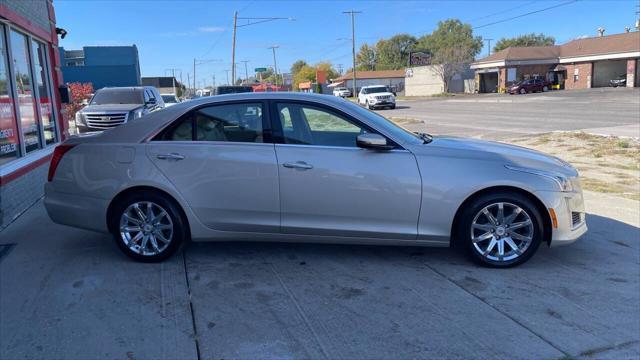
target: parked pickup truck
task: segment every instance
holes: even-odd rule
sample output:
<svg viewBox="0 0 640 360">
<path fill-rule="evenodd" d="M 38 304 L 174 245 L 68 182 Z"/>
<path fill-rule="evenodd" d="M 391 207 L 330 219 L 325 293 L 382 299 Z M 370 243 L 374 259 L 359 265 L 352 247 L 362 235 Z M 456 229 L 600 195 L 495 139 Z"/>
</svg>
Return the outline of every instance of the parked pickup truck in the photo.
<svg viewBox="0 0 640 360">
<path fill-rule="evenodd" d="M 141 86 L 137 87 L 123 87 L 103 88 L 97 91 L 91 99 L 86 107 L 76 113 L 76 124 L 79 133 L 101 131 L 112 128 L 143 116 L 148 113 L 164 108 L 165 104 L 159 92 L 155 87 L 147 86 Z"/>
</svg>

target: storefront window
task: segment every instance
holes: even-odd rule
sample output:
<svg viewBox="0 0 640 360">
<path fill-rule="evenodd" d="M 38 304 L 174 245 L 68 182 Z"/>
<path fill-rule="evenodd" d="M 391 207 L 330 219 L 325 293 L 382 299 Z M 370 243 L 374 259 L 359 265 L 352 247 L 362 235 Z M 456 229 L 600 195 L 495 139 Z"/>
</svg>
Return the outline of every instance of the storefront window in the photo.
<svg viewBox="0 0 640 360">
<path fill-rule="evenodd" d="M 55 122 L 52 113 L 52 104 L 48 89 L 49 89 L 48 82 L 46 62 L 46 49 L 45 45 L 36 41 L 32 41 L 32 51 L 35 70 L 35 76 L 34 83 L 37 89 L 39 97 L 40 114 L 44 132 L 45 146 L 56 142 L 56 135 Z"/>
<path fill-rule="evenodd" d="M 10 161 L 18 157 L 19 151 L 18 135 L 16 123 L 13 110 L 13 103 L 10 92 L 9 77 L 7 67 L 7 50 L 3 34 L 3 29 L 0 27 L 0 165 Z"/>
<path fill-rule="evenodd" d="M 40 137 L 40 128 L 36 116 L 33 92 L 33 83 L 31 75 L 30 66 L 31 66 L 26 36 L 11 29 L 10 39 L 13 69 L 15 78 L 15 84 L 18 98 L 20 121 L 26 153 L 42 148 Z"/>
</svg>

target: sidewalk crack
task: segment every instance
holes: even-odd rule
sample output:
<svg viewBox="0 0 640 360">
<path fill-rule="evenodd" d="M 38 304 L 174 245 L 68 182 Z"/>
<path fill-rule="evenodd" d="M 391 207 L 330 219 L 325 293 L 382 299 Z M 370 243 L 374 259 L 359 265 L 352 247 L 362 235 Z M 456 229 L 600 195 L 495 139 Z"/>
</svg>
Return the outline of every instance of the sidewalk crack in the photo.
<svg viewBox="0 0 640 360">
<path fill-rule="evenodd" d="M 201 360 L 201 355 L 199 341 L 199 336 L 197 328 L 194 310 L 194 305 L 193 305 L 191 288 L 190 286 L 188 270 L 186 258 L 186 249 L 183 249 L 182 253 L 182 257 L 185 277 L 187 289 L 187 293 L 189 304 L 191 316 L 195 347 L 196 352 L 197 360 Z"/>
</svg>

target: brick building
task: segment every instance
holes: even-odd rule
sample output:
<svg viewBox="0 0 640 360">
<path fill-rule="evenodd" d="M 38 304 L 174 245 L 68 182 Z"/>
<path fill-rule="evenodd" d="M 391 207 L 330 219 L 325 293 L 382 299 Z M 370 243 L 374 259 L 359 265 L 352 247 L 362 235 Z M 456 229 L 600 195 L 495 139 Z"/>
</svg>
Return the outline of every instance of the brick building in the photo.
<svg viewBox="0 0 640 360">
<path fill-rule="evenodd" d="M 61 101 L 58 90 L 59 85 L 63 83 L 60 67 L 54 10 L 51 0 L 0 0 L 0 230 L 43 195 L 43 185 L 46 180 L 49 159 L 55 145 L 62 140 L 67 129 L 61 113 Z"/>
<path fill-rule="evenodd" d="M 573 40 L 563 45 L 528 47 L 511 47 L 474 62 L 470 67 L 475 70 L 476 84 L 476 91 L 481 92 L 490 92 L 501 91 L 512 83 L 531 78 L 544 78 L 561 88 L 568 89 L 580 89 L 609 86 L 609 81 L 621 77 L 626 78 L 626 87 L 638 87 L 640 83 L 639 71 L 640 47 L 640 32 L 633 32 Z"/>
</svg>

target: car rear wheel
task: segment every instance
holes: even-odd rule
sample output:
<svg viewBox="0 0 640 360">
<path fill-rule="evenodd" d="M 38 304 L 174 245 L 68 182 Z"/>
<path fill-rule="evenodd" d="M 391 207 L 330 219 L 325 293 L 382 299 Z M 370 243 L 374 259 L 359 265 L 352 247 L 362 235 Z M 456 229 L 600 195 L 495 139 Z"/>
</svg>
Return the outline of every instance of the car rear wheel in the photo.
<svg viewBox="0 0 640 360">
<path fill-rule="evenodd" d="M 113 212 L 115 217 L 113 229 L 115 240 L 121 250 L 128 256 L 136 260 L 144 262 L 156 262 L 164 260 L 173 254 L 188 237 L 188 231 L 186 223 L 182 216 L 180 211 L 175 203 L 164 196 L 151 192 L 142 192 L 128 197 L 119 202 Z"/>
<path fill-rule="evenodd" d="M 522 88 L 521 88 L 519 92 L 521 93 L 519 94 L 526 94 L 527 93 L 526 89 Z"/>
<path fill-rule="evenodd" d="M 458 240 L 462 242 L 467 253 L 473 260 L 485 266 L 501 268 L 515 266 L 526 262 L 537 250 L 543 238 L 543 230 L 541 216 L 537 208 L 528 198 L 516 193 L 497 193 L 482 196 L 476 199 L 464 209 L 457 231 Z"/>
<path fill-rule="evenodd" d="M 545 85 L 542 90 L 543 92 L 547 92 L 549 90 L 547 86 Z"/>
</svg>

